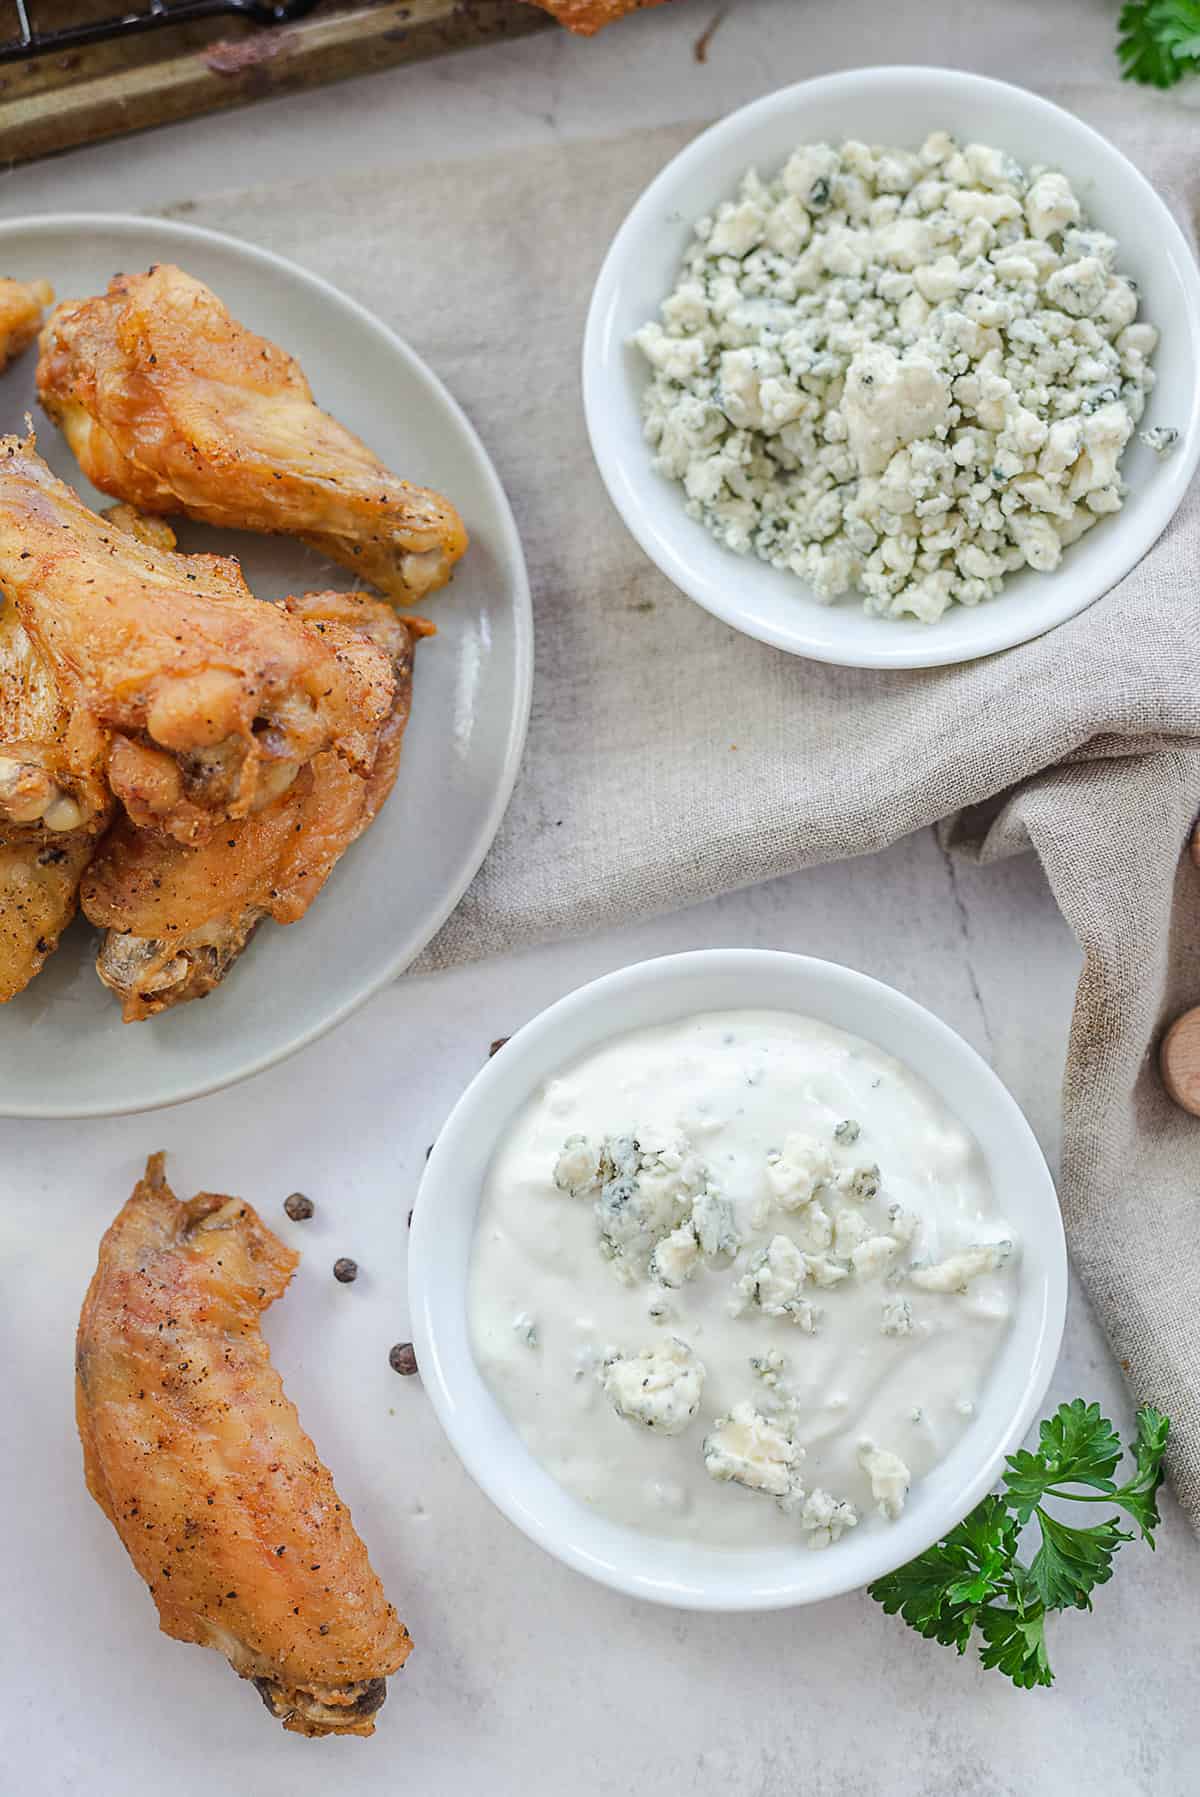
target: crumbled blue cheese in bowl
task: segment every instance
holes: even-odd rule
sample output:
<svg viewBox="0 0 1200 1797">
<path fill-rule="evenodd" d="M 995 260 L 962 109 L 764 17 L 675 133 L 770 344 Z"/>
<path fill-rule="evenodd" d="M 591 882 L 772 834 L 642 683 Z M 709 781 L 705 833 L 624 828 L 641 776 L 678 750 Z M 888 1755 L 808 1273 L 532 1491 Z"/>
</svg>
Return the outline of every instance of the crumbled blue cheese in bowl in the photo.
<svg viewBox="0 0 1200 1797">
<path fill-rule="evenodd" d="M 977 1145 L 913 1072 L 864 1041 L 794 1013 L 746 1011 L 703 1015 L 615 1039 L 550 1081 L 518 1116 L 499 1146 L 487 1176 L 473 1249 L 467 1302 L 474 1355 L 484 1378 L 533 1455 L 567 1489 L 603 1514 L 646 1532 L 721 1547 L 831 1548 L 850 1531 L 884 1529 L 903 1513 L 910 1488 L 947 1454 L 966 1428 L 1010 1324 L 1019 1248 L 997 1211 Z"/>
<path fill-rule="evenodd" d="M 684 486 L 686 510 L 727 547 L 800 576 L 823 603 L 856 592 L 870 614 L 934 622 L 954 603 L 972 606 L 998 594 L 1007 575 L 1025 567 L 1051 573 L 1074 542 L 1123 502 L 1120 459 L 1142 416 L 1154 379 L 1155 327 L 1139 318 L 1136 284 L 1120 271 L 1118 242 L 1090 224 L 1066 176 L 937 131 L 916 151 L 848 143 L 802 145 L 769 182 L 750 169 L 735 196 L 698 221 L 674 291 L 633 339 L 653 371 L 643 398 L 645 429 L 656 469 Z M 1169 452 L 1174 433 L 1163 426 L 1146 436 L 1157 453 Z"/>
</svg>

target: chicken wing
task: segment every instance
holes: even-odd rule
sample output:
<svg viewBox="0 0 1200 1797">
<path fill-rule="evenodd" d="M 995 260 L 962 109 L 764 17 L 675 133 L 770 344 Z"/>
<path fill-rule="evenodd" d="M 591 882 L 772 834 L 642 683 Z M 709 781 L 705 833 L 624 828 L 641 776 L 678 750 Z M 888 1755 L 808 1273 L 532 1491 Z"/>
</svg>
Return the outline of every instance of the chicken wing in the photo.
<svg viewBox="0 0 1200 1797">
<path fill-rule="evenodd" d="M 366 595 L 327 593 L 284 601 L 288 608 L 319 626 L 328 623 L 366 635 L 390 655 L 395 677 L 395 697 L 370 772 L 360 775 L 332 752 L 316 757 L 285 794 L 252 817 L 214 835 L 205 846 L 191 849 L 137 830 L 126 817 L 118 821 L 88 871 L 81 899 L 86 917 L 106 932 L 97 960 L 99 977 L 122 1001 L 125 1022 L 139 1021 L 213 990 L 225 976 L 262 918 L 288 925 L 303 916 L 345 849 L 368 828 L 394 785 L 410 706 L 414 639 L 431 629 L 423 620 L 399 618 L 389 606 Z"/>
<path fill-rule="evenodd" d="M 33 342 L 41 328 L 45 308 L 53 303 L 53 290 L 47 282 L 40 280 L 28 283 L 0 276 L 0 371 Z"/>
<path fill-rule="evenodd" d="M 142 275 L 114 277 L 106 295 L 58 305 L 42 335 L 37 377 L 42 405 L 62 428 L 85 474 L 97 487 L 150 513 L 181 513 L 205 523 L 298 537 L 394 598 L 407 602 L 444 585 L 467 543 L 459 513 L 442 495 L 395 478 L 363 443 L 316 406 L 301 368 L 286 352 L 237 323 L 212 291 L 174 265 L 163 264 Z"/>
<path fill-rule="evenodd" d="M 157 1155 L 101 1242 L 97 1268 L 82 1306 L 76 1346 L 76 1409 L 88 1489 L 112 1523 L 157 1604 L 161 1630 L 175 1639 L 216 1648 L 242 1678 L 252 1679 L 273 1715 L 298 1734 L 372 1734 L 388 1676 L 401 1668 L 412 1645 L 370 1564 L 365 1547 L 283 1388 L 260 1332 L 260 1315 L 285 1289 L 299 1260 L 242 1200 L 205 1193 L 180 1203 L 165 1182 L 162 1155 Z"/>
<path fill-rule="evenodd" d="M 663 3 L 663 0 L 532 0 L 532 2 L 551 14 L 570 30 L 579 35 L 592 35 L 607 25 L 631 12 Z"/>
<path fill-rule="evenodd" d="M 0 599 L 0 1004 L 14 998 L 40 970 L 75 913 L 79 881 L 109 816 L 111 804 L 103 773 L 106 739 L 84 708 L 76 707 L 28 636 L 11 602 Z"/>
<path fill-rule="evenodd" d="M 364 637 L 327 624 L 320 631 L 302 618 L 253 598 L 235 561 L 208 555 L 180 555 L 141 541 L 91 512 L 37 457 L 31 440 L 0 438 L 0 589 L 14 605 L 31 640 L 60 677 L 76 684 L 90 713 L 111 735 L 107 764 L 109 783 L 136 822 L 187 842 L 205 841 L 217 820 L 244 817 L 276 798 L 314 756 L 332 749 L 363 773 L 372 765 L 380 726 L 392 706 L 393 682 L 386 654 Z"/>
</svg>

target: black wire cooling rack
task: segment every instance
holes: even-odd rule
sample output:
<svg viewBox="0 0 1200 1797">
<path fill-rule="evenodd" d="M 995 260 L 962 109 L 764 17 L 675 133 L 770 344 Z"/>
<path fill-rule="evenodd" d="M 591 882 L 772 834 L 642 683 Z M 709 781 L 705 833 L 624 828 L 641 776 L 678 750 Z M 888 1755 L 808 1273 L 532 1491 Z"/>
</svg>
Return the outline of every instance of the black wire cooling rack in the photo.
<svg viewBox="0 0 1200 1797">
<path fill-rule="evenodd" d="M 82 47 L 163 26 L 188 24 L 224 16 L 237 16 L 259 25 L 280 24 L 298 20 L 314 10 L 321 0 L 145 0 L 143 4 L 108 17 L 58 25 L 42 22 L 56 11 L 63 11 L 59 0 L 12 0 L 0 12 L 10 14 L 0 29 L 9 29 L 14 10 L 16 33 L 0 41 L 0 63 L 12 62 L 47 54 L 69 52 Z"/>
</svg>

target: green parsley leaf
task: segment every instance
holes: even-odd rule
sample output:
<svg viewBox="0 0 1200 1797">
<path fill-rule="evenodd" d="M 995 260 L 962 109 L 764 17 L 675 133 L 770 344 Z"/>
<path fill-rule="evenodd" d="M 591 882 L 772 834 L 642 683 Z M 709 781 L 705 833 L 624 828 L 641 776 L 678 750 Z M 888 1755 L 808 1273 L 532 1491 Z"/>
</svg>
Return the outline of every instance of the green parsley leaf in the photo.
<svg viewBox="0 0 1200 1797">
<path fill-rule="evenodd" d="M 1021 1523 L 1027 1521 L 1048 1489 L 1067 1483 L 1084 1484 L 1109 1494 L 1116 1489 L 1111 1477 L 1122 1455 L 1122 1444 L 1110 1421 L 1103 1417 L 1097 1404 L 1086 1405 L 1078 1398 L 1041 1423 L 1038 1453 L 1022 1450 L 1008 1459 L 1004 1481 Z"/>
<path fill-rule="evenodd" d="M 1144 1540 L 1154 1547 L 1154 1531 L 1160 1520 L 1156 1499 L 1163 1480 L 1163 1459 L 1169 1435 L 1170 1423 L 1164 1415 L 1152 1407 L 1144 1406 L 1137 1413 L 1137 1437 L 1132 1449 L 1135 1459 L 1137 1471 L 1134 1478 L 1114 1493 L 1114 1499 L 1136 1523 Z"/>
<path fill-rule="evenodd" d="M 996 1594 L 1005 1584 L 1016 1548 L 1018 1529 L 1002 1498 L 995 1495 L 985 1499 L 948 1536 L 944 1545 L 952 1548 L 961 1558 L 964 1570 L 946 1590 L 951 1602 L 979 1603 Z"/>
<path fill-rule="evenodd" d="M 1114 1556 L 1121 1545 L 1134 1539 L 1115 1515 L 1089 1527 L 1075 1526 L 1043 1507 L 1043 1498 L 1062 1503 L 1107 1504 L 1125 1511 L 1152 1548 L 1159 1519 L 1156 1501 L 1170 1426 L 1167 1418 L 1149 1406 L 1138 1410 L 1136 1439 L 1128 1446 L 1136 1470 L 1119 1488 L 1113 1478 L 1123 1453 L 1120 1439 L 1098 1406 L 1076 1399 L 1041 1424 L 1037 1452 L 1022 1450 L 1008 1459 L 1002 1492 L 986 1497 L 965 1520 L 914 1561 L 870 1585 L 869 1593 L 890 1614 L 898 1613 L 916 1631 L 962 1653 L 977 1630 L 983 1666 L 1001 1671 L 1022 1689 L 1053 1683 L 1045 1639 L 1045 1616 L 1053 1610 L 1091 1609 L 1091 1594 L 1112 1577 Z M 1022 1525 L 1035 1518 L 1041 1543 L 1028 1566 L 1017 1556 Z"/>
<path fill-rule="evenodd" d="M 954 1581 L 948 1574 L 945 1544 L 937 1544 L 917 1558 L 869 1586 L 869 1594 L 890 1615 L 899 1613 L 908 1625 L 925 1638 L 931 1638 L 946 1646 L 955 1646 L 960 1654 L 966 1650 L 974 1624 L 976 1606 L 953 1601 L 949 1595 L 949 1587 Z"/>
<path fill-rule="evenodd" d="M 1041 1533 L 1041 1544 L 1028 1570 L 1030 1582 L 1045 1609 L 1091 1608 L 1090 1593 L 1095 1587 L 1108 1581 L 1112 1575 L 1112 1557 L 1121 1543 L 1135 1538 L 1111 1519 L 1088 1529 L 1074 1528 L 1039 1509 L 1036 1513 Z"/>
<path fill-rule="evenodd" d="M 1200 0 L 1129 0 L 1120 13 L 1117 51 L 1124 77 L 1164 88 L 1174 85 L 1186 74 L 1200 69 Z"/>
<path fill-rule="evenodd" d="M 920 1634 L 965 1652 L 979 1604 L 1003 1590 L 1016 1544 L 1017 1527 L 1001 1496 L 989 1496 L 942 1540 L 914 1560 L 871 1585 L 868 1592 L 890 1614 L 900 1613 L 905 1621 Z"/>
<path fill-rule="evenodd" d="M 983 1642 L 979 1653 L 984 1667 L 1001 1670 L 1020 1688 L 1052 1685 L 1053 1677 L 1046 1651 L 1044 1628 L 1044 1613 L 1040 1606 L 1027 1610 L 1011 1610 L 989 1605 L 979 1612 L 978 1623 Z"/>
</svg>

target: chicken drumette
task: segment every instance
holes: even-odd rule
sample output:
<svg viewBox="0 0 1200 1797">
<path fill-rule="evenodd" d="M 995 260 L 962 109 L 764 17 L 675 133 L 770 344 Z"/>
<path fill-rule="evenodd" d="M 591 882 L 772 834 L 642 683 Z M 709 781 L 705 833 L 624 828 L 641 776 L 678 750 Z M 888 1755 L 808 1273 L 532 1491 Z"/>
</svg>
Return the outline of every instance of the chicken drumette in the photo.
<svg viewBox="0 0 1200 1797">
<path fill-rule="evenodd" d="M 298 537 L 396 599 L 409 601 L 444 585 L 467 543 L 462 521 L 448 499 L 396 478 L 360 440 L 317 407 L 300 367 L 286 352 L 234 321 L 217 295 L 177 267 L 164 263 L 141 275 L 114 277 L 106 295 L 58 305 L 43 332 L 37 375 L 41 403 L 62 428 L 86 475 L 97 487 L 150 513 L 182 513 L 201 522 Z"/>
<path fill-rule="evenodd" d="M 391 712 L 382 725 L 369 771 L 359 773 L 333 752 L 316 757 L 283 795 L 248 819 L 215 833 L 205 845 L 193 849 L 139 830 L 125 817 L 116 824 L 87 873 L 81 898 L 86 916 L 106 932 L 96 965 L 101 978 L 122 1000 L 125 1021 L 137 1021 L 209 992 L 220 982 L 264 916 L 286 925 L 302 917 L 345 849 L 369 826 L 394 785 L 410 703 L 414 639 L 430 630 L 422 620 L 399 618 L 387 604 L 362 594 L 323 593 L 285 600 L 287 608 L 319 629 L 344 630 L 371 640 L 389 656 L 396 681 Z"/>
<path fill-rule="evenodd" d="M 298 1259 L 242 1200 L 207 1194 L 179 1203 L 164 1179 L 162 1155 L 158 1155 L 101 1242 L 98 1265 L 82 1307 L 76 1345 L 76 1408 L 88 1489 L 110 1520 L 154 1599 L 164 1634 L 214 1648 L 257 1687 L 268 1708 L 288 1729 L 305 1735 L 372 1734 L 388 1676 L 402 1667 L 412 1645 L 368 1560 L 367 1551 L 281 1384 L 260 1331 L 261 1313 L 285 1291 Z"/>
<path fill-rule="evenodd" d="M 246 817 L 278 797 L 313 758 L 331 749 L 364 774 L 372 767 L 380 727 L 390 711 L 394 685 L 387 655 L 365 637 L 329 623 L 319 628 L 250 594 L 236 562 L 212 555 L 181 555 L 149 544 L 90 511 L 47 467 L 28 440 L 0 437 L 0 585 L 34 645 L 109 736 L 108 783 L 136 823 L 182 841 L 203 842 L 218 821 Z"/>
</svg>

